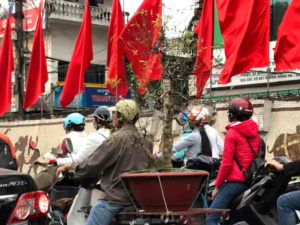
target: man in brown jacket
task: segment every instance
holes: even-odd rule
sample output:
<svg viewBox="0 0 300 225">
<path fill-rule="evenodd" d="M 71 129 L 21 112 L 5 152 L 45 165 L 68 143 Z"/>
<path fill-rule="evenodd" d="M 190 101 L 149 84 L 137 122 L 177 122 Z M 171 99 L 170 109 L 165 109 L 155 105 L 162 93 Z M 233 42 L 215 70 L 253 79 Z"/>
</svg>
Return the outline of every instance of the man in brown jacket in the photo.
<svg viewBox="0 0 300 225">
<path fill-rule="evenodd" d="M 109 225 L 113 217 L 125 207 L 131 204 L 130 199 L 123 187 L 120 176 L 123 173 L 127 172 L 147 169 L 149 166 L 149 159 L 146 152 L 152 152 L 152 146 L 151 142 L 144 138 L 142 134 L 136 130 L 135 124 L 139 115 L 139 109 L 135 101 L 126 99 L 118 102 L 115 107 L 108 108 L 113 112 L 113 125 L 119 129 L 112 135 L 91 154 L 86 162 L 77 167 L 76 174 L 82 177 L 96 175 L 102 173 L 101 180 L 101 189 L 105 192 L 105 196 L 103 200 L 98 200 L 97 202 L 92 208 L 89 216 L 86 225 Z"/>
</svg>

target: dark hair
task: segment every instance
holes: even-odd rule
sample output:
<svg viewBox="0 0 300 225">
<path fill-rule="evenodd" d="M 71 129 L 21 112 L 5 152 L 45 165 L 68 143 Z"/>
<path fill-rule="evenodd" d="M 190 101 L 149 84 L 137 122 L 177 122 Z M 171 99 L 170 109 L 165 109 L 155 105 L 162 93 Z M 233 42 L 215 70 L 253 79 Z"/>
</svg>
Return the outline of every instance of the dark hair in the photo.
<svg viewBox="0 0 300 225">
<path fill-rule="evenodd" d="M 122 115 L 120 112 L 117 111 L 113 112 L 117 114 L 117 116 L 118 124 L 116 128 L 121 128 L 123 126 L 123 122 Z"/>
<path fill-rule="evenodd" d="M 132 120 L 132 123 L 135 124 L 136 124 L 137 120 L 138 122 L 139 117 L 139 113 L 137 114 L 136 115 Z"/>
<path fill-rule="evenodd" d="M 139 117 L 139 113 L 135 115 L 135 117 L 130 121 L 131 120 L 126 120 L 126 119 L 120 112 L 116 111 L 118 120 L 118 125 L 119 123 L 118 128 L 119 128 L 123 126 L 123 121 L 125 121 L 129 123 L 136 124 L 137 120 L 138 122 Z"/>
<path fill-rule="evenodd" d="M 71 123 L 67 125 L 66 130 L 69 131 L 77 131 L 79 132 L 84 131 L 85 128 L 85 124 L 77 124 Z"/>
<path fill-rule="evenodd" d="M 101 119 L 97 118 L 99 117 L 94 116 L 94 118 L 98 126 L 99 125 L 103 126 L 107 129 L 111 129 L 112 127 L 112 122 L 108 120 L 109 118 L 109 116 L 103 116 L 103 114 Z"/>
<path fill-rule="evenodd" d="M 230 122 L 232 122 L 236 120 L 242 122 L 248 120 L 252 117 L 252 115 L 248 115 L 240 113 L 233 112 L 230 110 L 228 110 L 228 117 Z"/>
</svg>

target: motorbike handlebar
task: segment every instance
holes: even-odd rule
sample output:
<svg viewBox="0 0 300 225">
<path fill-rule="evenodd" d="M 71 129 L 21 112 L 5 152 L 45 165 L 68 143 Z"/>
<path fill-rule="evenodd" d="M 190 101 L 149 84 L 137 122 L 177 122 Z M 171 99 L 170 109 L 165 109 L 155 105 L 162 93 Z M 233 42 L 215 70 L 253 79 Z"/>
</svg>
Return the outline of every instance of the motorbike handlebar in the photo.
<svg viewBox="0 0 300 225">
<path fill-rule="evenodd" d="M 47 164 L 41 163 L 37 161 L 34 161 L 32 164 L 32 165 L 36 165 L 44 167 L 52 167 L 55 165 L 51 164 Z"/>
<path fill-rule="evenodd" d="M 41 163 L 37 161 L 35 161 L 34 160 L 33 165 L 45 166 L 49 166 L 48 165 Z"/>
<path fill-rule="evenodd" d="M 265 168 L 267 172 L 278 172 L 278 171 L 275 166 L 268 164 L 264 166 L 266 167 Z"/>
<path fill-rule="evenodd" d="M 74 177 L 75 176 L 75 172 L 72 170 L 68 170 L 70 171 L 64 171 L 62 172 L 62 176 L 67 177 Z"/>
</svg>

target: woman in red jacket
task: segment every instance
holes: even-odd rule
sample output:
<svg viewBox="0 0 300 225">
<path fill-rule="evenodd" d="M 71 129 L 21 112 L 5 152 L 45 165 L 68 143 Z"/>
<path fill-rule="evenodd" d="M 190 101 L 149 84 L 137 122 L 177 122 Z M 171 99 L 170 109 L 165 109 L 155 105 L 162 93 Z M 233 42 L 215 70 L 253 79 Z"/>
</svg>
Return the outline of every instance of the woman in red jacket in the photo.
<svg viewBox="0 0 300 225">
<path fill-rule="evenodd" d="M 251 119 L 253 112 L 253 106 L 249 100 L 242 98 L 235 98 L 230 103 L 228 109 L 228 117 L 230 124 L 226 126 L 227 133 L 226 134 L 224 144 L 224 150 L 220 169 L 215 183 L 216 187 L 212 194 L 213 201 L 210 207 L 216 209 L 222 209 L 227 208 L 231 200 L 236 196 L 248 188 L 243 174 L 236 161 L 238 161 L 243 169 L 247 170 L 254 158 L 254 155 L 251 150 L 250 143 L 255 152 L 257 152 L 259 148 L 259 144 L 260 140 L 258 132 L 258 124 Z M 221 216 L 221 213 L 210 213 L 206 220 L 206 225 L 217 225 Z"/>
</svg>

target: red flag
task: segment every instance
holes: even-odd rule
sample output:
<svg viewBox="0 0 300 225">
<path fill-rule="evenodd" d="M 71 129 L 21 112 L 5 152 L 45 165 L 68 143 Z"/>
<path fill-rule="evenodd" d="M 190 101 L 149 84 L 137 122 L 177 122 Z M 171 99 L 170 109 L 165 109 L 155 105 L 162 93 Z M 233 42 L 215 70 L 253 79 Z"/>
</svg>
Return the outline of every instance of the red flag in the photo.
<svg viewBox="0 0 300 225">
<path fill-rule="evenodd" d="M 107 66 L 109 67 L 107 80 L 106 81 L 106 86 L 110 92 L 116 95 L 124 97 L 127 95 L 128 89 L 126 80 L 126 76 L 124 58 L 124 51 L 118 42 L 118 38 L 124 27 L 124 20 L 122 11 L 121 6 L 119 0 L 114 0 L 113 4 L 110 24 L 108 34 L 108 39 L 107 62 Z"/>
<path fill-rule="evenodd" d="M 200 99 L 205 85 L 210 76 L 210 72 L 212 65 L 212 47 L 213 43 L 214 15 L 214 0 L 205 0 L 203 4 L 201 16 L 196 27 L 195 27 L 194 31 L 198 36 L 197 55 L 193 73 L 196 77 L 196 82 L 197 92 L 196 97 Z"/>
<path fill-rule="evenodd" d="M 280 25 L 278 29 L 278 38 L 275 49 L 275 54 L 274 58 L 275 60 L 276 66 L 275 70 L 279 71 L 284 70 L 300 69 L 300 35 L 299 37 L 300 30 L 300 1 L 293 0 L 288 8 Z"/>
<path fill-rule="evenodd" d="M 0 116 L 7 112 L 10 106 L 11 102 L 11 79 L 12 73 L 14 69 L 13 48 L 13 45 L 11 37 L 11 21 L 10 14 L 7 18 L 7 23 L 0 51 L 0 94 L 1 98 L 0 111 Z"/>
<path fill-rule="evenodd" d="M 45 85 L 48 80 L 48 75 L 46 59 L 42 26 L 42 19 L 41 15 L 42 11 L 42 2 L 41 0 L 39 11 L 39 15 L 34 36 L 33 43 L 32 52 L 30 60 L 29 69 L 26 87 L 26 92 L 25 94 L 23 108 L 25 109 L 35 104 L 38 98 L 41 94 L 45 92 Z"/>
<path fill-rule="evenodd" d="M 223 70 L 220 77 L 220 83 L 225 84 L 229 82 L 232 76 L 244 73 L 252 68 L 265 67 L 269 64 L 269 44 L 270 22 L 270 0 L 246 0 L 248 1 L 240 0 L 231 1 L 225 0 L 216 0 L 217 4 L 220 26 L 224 41 L 224 45 L 226 60 Z"/>
<path fill-rule="evenodd" d="M 127 24 L 120 36 L 120 41 L 129 60 L 132 66 L 133 72 L 136 74 L 140 93 L 144 95 L 149 81 L 160 80 L 162 75 L 161 54 L 159 52 L 162 22 L 162 0 L 144 0 L 129 22 Z"/>
<path fill-rule="evenodd" d="M 108 32 L 107 49 L 107 66 L 109 67 L 111 59 L 113 52 L 113 47 L 116 45 L 118 37 L 124 28 L 124 19 L 122 10 L 121 5 L 119 0 L 113 0 L 111 15 L 111 18 Z"/>
<path fill-rule="evenodd" d="M 66 77 L 60 101 L 61 106 L 64 107 L 71 103 L 76 95 L 80 93 L 84 92 L 84 72 L 88 69 L 93 58 L 92 41 L 92 27 L 90 9 L 89 0 L 86 0 L 84 13 L 83 18 L 83 22 L 80 29 L 76 42 L 71 59 Z"/>
</svg>

